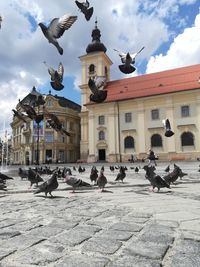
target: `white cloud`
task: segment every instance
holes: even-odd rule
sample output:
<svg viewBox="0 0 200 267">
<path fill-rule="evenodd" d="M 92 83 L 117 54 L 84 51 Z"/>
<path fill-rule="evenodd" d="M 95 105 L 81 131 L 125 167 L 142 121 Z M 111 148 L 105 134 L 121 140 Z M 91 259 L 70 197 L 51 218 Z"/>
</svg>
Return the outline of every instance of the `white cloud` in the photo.
<svg viewBox="0 0 200 267">
<path fill-rule="evenodd" d="M 171 69 L 184 66 L 200 63 L 200 15 L 199 13 L 196 17 L 194 26 L 189 28 L 186 28 L 183 33 L 179 34 L 174 40 L 166 54 L 166 55 L 161 54 L 157 55 L 151 57 L 147 65 L 146 73 L 147 72 L 148 73 L 160 71 L 168 69 Z"/>
</svg>

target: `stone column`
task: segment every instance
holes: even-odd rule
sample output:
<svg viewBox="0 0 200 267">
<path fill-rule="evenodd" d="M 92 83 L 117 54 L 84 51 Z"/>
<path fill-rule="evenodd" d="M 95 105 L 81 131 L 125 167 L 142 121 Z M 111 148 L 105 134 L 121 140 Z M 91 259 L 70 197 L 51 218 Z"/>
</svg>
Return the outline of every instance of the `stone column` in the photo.
<svg viewBox="0 0 200 267">
<path fill-rule="evenodd" d="M 145 153 L 145 156 L 147 152 L 146 143 L 146 139 L 145 137 L 147 133 L 146 134 L 147 129 L 145 127 L 145 118 L 144 107 L 142 102 L 140 102 L 138 103 L 137 118 L 137 127 L 138 147 L 138 151 L 135 151 L 142 157 L 143 157 Z"/>
</svg>

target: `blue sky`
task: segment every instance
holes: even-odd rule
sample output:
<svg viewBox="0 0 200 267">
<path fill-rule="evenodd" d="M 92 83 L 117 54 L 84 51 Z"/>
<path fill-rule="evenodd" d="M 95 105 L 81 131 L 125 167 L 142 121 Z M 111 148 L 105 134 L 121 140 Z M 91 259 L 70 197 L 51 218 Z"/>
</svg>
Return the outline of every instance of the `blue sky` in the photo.
<svg viewBox="0 0 200 267">
<path fill-rule="evenodd" d="M 0 31 L 0 86 L 1 90 L 0 109 L 0 130 L 5 119 L 7 128 L 12 119 L 12 108 L 15 108 L 19 98 L 23 98 L 30 92 L 33 86 L 42 93 L 47 94 L 50 89 L 52 94 L 60 95 L 80 104 L 81 67 L 79 57 L 86 53 L 85 49 L 91 41 L 91 33 L 94 27 L 96 16 L 98 20 L 98 26 L 101 31 L 101 40 L 107 48 L 107 54 L 113 62 L 111 69 L 111 81 L 132 76 L 124 76 L 118 69 L 120 59 L 114 48 L 124 52 L 134 53 L 144 46 L 146 47 L 136 59 L 137 70 L 131 75 L 133 76 L 200 63 L 200 5 L 199 0 L 125 0 L 109 0 L 105 1 L 95 0 L 90 0 L 90 4 L 94 7 L 94 14 L 90 21 L 86 21 L 83 15 L 78 9 L 74 0 L 67 1 L 63 0 L 56 1 L 46 0 L 0 0 L 0 14 L 3 19 Z M 54 17 L 60 17 L 65 14 L 77 15 L 78 19 L 72 26 L 58 41 L 64 50 L 64 55 L 60 55 L 54 46 L 48 43 L 38 26 L 39 21 L 48 24 Z M 44 62 L 56 69 L 60 61 L 63 63 L 65 69 L 63 82 L 65 86 L 64 90 L 58 92 L 53 90 L 50 85 L 50 78 L 46 66 L 42 63 Z"/>
</svg>

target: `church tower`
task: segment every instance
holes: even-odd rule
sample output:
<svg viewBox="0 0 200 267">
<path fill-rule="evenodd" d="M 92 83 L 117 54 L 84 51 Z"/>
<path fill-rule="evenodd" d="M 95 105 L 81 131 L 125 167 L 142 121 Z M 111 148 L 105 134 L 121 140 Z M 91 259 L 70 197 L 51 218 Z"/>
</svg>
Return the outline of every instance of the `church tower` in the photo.
<svg viewBox="0 0 200 267">
<path fill-rule="evenodd" d="M 88 86 L 88 82 L 89 78 L 99 76 L 106 76 L 108 82 L 110 79 L 110 66 L 112 65 L 112 61 L 110 59 L 106 54 L 107 49 L 100 39 L 101 33 L 97 26 L 97 19 L 95 22 L 95 27 L 92 32 L 92 42 L 87 46 L 86 50 L 86 54 L 80 57 L 81 64 L 82 68 L 82 81 L 80 86 L 81 92 L 81 115 L 80 113 L 81 119 L 81 140 L 80 149 L 81 159 L 87 160 L 89 152 L 88 143 L 89 119 L 88 110 L 85 104 L 90 103 L 89 97 L 91 92 Z"/>
</svg>

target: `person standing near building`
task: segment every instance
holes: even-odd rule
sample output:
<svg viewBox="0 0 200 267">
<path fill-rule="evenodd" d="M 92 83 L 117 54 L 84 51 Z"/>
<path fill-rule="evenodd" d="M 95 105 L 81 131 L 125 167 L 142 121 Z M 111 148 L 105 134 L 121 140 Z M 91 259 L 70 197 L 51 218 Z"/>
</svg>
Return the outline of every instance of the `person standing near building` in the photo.
<svg viewBox="0 0 200 267">
<path fill-rule="evenodd" d="M 149 164 L 147 165 L 157 166 L 155 154 L 153 150 L 151 149 L 150 148 L 148 156 L 149 162 Z"/>
</svg>

